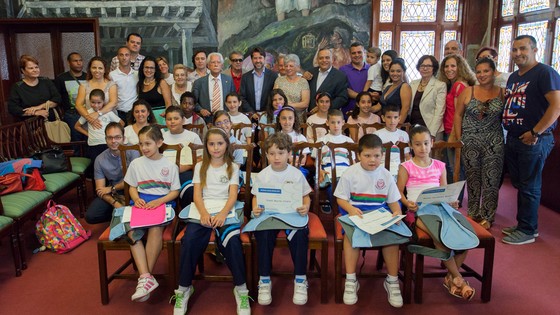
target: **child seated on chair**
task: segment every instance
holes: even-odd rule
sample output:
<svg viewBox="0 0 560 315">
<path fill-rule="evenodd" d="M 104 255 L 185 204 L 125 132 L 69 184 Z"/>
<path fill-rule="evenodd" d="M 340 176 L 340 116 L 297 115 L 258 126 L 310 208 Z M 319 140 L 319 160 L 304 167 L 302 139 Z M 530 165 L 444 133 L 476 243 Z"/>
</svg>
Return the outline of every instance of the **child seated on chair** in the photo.
<svg viewBox="0 0 560 315">
<path fill-rule="evenodd" d="M 232 93 L 227 94 L 225 104 L 228 109 L 232 126 L 240 123 L 247 124 L 251 124 L 250 119 L 244 114 L 239 111 L 241 104 L 241 96 L 235 92 L 230 92 Z M 243 144 L 251 143 L 253 130 L 249 127 L 244 127 L 240 132 L 239 141 Z"/>
<path fill-rule="evenodd" d="M 276 186 L 283 183 L 295 187 L 301 187 L 301 193 L 303 197 L 302 206 L 293 210 L 298 212 L 301 216 L 307 216 L 311 203 L 309 195 L 312 190 L 302 173 L 296 168 L 287 163 L 292 151 L 292 142 L 289 136 L 282 132 L 277 132 L 265 139 L 264 148 L 270 165 L 258 173 L 251 192 L 256 195 L 260 187 L 267 187 Z M 300 229 L 286 230 L 290 251 L 294 265 L 295 278 L 294 283 L 293 303 L 297 305 L 304 305 L 307 301 L 307 290 L 308 284 L 306 276 L 306 272 L 308 249 L 308 238 L 309 230 L 306 226 Z M 272 284 L 270 278 L 275 241 L 278 233 L 284 230 L 278 229 L 271 230 L 261 230 L 253 232 L 257 243 L 258 267 L 258 273 L 260 277 L 258 287 L 258 303 L 262 305 L 268 305 L 272 302 L 271 290 Z M 252 215 L 258 217 L 267 211 L 258 205 L 255 195 L 252 202 Z"/>
<path fill-rule="evenodd" d="M 130 186 L 129 190 L 131 202 L 135 207 L 149 209 L 153 209 L 167 203 L 175 206 L 175 200 L 179 194 L 180 185 L 178 167 L 163 156 L 159 151 L 163 143 L 163 136 L 159 128 L 150 124 L 139 131 L 139 145 L 143 156 L 133 160 L 130 165 L 123 180 Z M 132 254 L 139 273 L 139 278 L 135 293 L 131 297 L 132 301 L 143 302 L 149 298 L 152 291 L 158 287 L 158 283 L 152 274 L 153 269 L 161 251 L 164 226 L 159 225 L 145 228 L 136 228 L 127 233 Z M 147 234 L 146 246 L 142 243 L 142 237 Z"/>
<path fill-rule="evenodd" d="M 318 138 L 317 142 L 321 142 L 325 144 L 330 143 L 342 144 L 343 143 L 355 143 L 352 139 L 342 133 L 342 128 L 344 124 L 344 117 L 342 112 L 337 109 L 333 109 L 328 112 L 327 124 L 329 131 L 324 137 Z M 329 149 L 326 145 L 322 147 L 322 155 L 321 168 L 319 176 L 319 180 L 321 187 L 327 186 L 330 181 L 333 159 L 333 158 Z M 344 172 L 350 165 L 351 153 L 347 150 L 343 148 L 337 148 L 335 151 L 334 162 L 336 165 L 337 177 L 340 178 Z M 329 197 L 332 198 L 332 191 L 328 188 Z"/>
<path fill-rule="evenodd" d="M 328 131 L 323 128 L 316 128 L 316 139 L 313 135 L 313 130 L 312 125 L 318 125 L 325 124 L 328 118 L 328 114 L 331 106 L 331 95 L 327 92 L 319 92 L 316 97 L 317 108 L 317 112 L 307 118 L 307 123 L 309 126 L 307 129 L 307 135 L 306 135 L 308 142 L 316 142 L 320 138 L 324 137 Z"/>
<path fill-rule="evenodd" d="M 239 183 L 239 166 L 234 163 L 228 135 L 225 131 L 219 128 L 210 128 L 205 136 L 203 157 L 201 162 L 195 165 L 193 181 L 194 185 L 194 200 L 190 207 L 191 211 L 197 211 L 199 220 L 188 222 L 181 243 L 179 273 L 179 286 L 175 291 L 174 314 L 184 315 L 187 311 L 188 302 L 190 297 L 194 292 L 193 281 L 198 263 L 206 249 L 212 233 L 216 233 L 216 246 L 225 258 L 226 263 L 232 274 L 234 286 L 233 292 L 237 305 L 237 314 L 244 314 L 248 315 L 251 313 L 246 279 L 245 263 L 240 235 L 240 217 L 236 223 L 228 221 L 229 214 L 236 205 Z M 210 202 L 217 203 L 217 212 L 212 213 Z"/>
<path fill-rule="evenodd" d="M 387 206 L 394 216 L 401 215 L 401 209 L 398 201 L 400 197 L 397 186 L 389 172 L 382 165 L 382 143 L 378 136 L 371 134 L 366 134 L 359 140 L 358 149 L 358 157 L 360 162 L 349 167 L 341 177 L 334 193 L 342 215 L 355 215 L 362 216 L 364 210 L 372 210 Z M 389 244 L 382 247 L 383 256 L 387 269 L 387 276 L 383 285 L 388 295 L 388 302 L 394 307 L 402 307 L 403 303 L 398 280 L 399 256 L 399 244 Z M 356 267 L 359 256 L 359 248 L 354 248 L 350 237 L 345 232 L 343 245 L 346 276 L 343 298 L 344 304 L 353 305 L 358 301 L 359 284 L 356 277 Z"/>
<path fill-rule="evenodd" d="M 412 159 L 402 163 L 399 169 L 397 183 L 401 196 L 401 201 L 403 205 L 413 212 L 419 211 L 419 206 L 416 202 L 417 198 L 424 189 L 447 185 L 447 179 L 445 163 L 429 157 L 433 142 L 429 129 L 424 126 L 416 125 L 410 132 L 410 145 L 414 153 L 414 157 Z M 471 287 L 468 282 L 463 279 L 459 271 L 460 266 L 462 265 L 467 255 L 467 251 L 453 251 L 442 244 L 439 236 L 427 227 L 421 216 L 418 216 L 416 220 L 416 226 L 430 235 L 434 243 L 436 249 L 440 251 L 447 259 L 441 258 L 448 271 L 444 281 L 444 285 L 450 294 L 456 297 L 471 300 L 475 294 L 475 289 Z M 458 209 L 458 200 L 450 204 L 453 208 Z M 404 193 L 405 187 L 407 191 L 406 196 Z M 466 224 L 470 225 L 467 221 Z"/>
<path fill-rule="evenodd" d="M 379 136 L 383 143 L 391 142 L 394 144 L 391 149 L 390 168 L 390 172 L 394 177 L 396 182 L 398 172 L 398 168 L 401 162 L 400 157 L 400 151 L 397 145 L 399 143 L 409 143 L 409 136 L 405 131 L 398 128 L 398 126 L 400 119 L 400 106 L 393 104 L 389 104 L 382 108 L 382 115 L 381 117 L 385 124 L 385 128 L 377 130 L 373 133 Z M 409 149 L 408 146 L 405 150 L 405 158 L 406 160 L 410 159 Z"/>
</svg>

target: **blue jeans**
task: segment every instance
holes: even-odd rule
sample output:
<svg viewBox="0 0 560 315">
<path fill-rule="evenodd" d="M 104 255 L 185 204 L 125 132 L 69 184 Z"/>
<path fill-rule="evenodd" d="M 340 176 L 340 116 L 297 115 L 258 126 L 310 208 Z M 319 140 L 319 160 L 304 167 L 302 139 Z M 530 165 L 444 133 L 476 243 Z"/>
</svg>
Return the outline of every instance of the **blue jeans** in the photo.
<svg viewBox="0 0 560 315">
<path fill-rule="evenodd" d="M 517 214 L 518 230 L 528 235 L 533 235 L 537 229 L 538 225 L 538 208 L 540 204 L 542 180 L 542 172 L 546 159 L 554 146 L 554 140 L 552 134 L 548 134 L 540 137 L 535 145 L 525 145 L 516 137 L 508 135 L 507 141 L 505 147 L 505 160 L 511 179 L 512 185 L 518 190 L 517 201 Z"/>
</svg>

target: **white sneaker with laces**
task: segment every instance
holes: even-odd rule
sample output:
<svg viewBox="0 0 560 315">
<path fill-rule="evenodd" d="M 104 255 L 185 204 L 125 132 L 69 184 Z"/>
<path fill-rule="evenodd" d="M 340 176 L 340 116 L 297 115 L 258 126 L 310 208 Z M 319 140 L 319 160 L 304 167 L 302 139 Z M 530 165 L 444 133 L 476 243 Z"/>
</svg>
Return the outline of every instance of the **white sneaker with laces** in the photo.
<svg viewBox="0 0 560 315">
<path fill-rule="evenodd" d="M 175 290 L 175 295 L 171 297 L 170 303 L 174 298 L 175 300 L 174 309 L 173 311 L 173 315 L 185 315 L 187 311 L 188 303 L 188 301 L 190 297 L 194 292 L 194 290 L 191 286 L 187 291 Z"/>
<path fill-rule="evenodd" d="M 294 286 L 293 303 L 297 305 L 305 305 L 307 302 L 308 298 L 307 291 L 308 285 L 308 281 L 306 280 L 302 282 L 298 282 L 294 279 Z"/>
<path fill-rule="evenodd" d="M 344 304 L 349 305 L 353 305 L 358 302 L 358 298 L 357 293 L 359 289 L 359 284 L 357 280 L 354 281 L 350 280 L 346 280 L 345 283 L 345 287 L 343 296 L 343 300 Z"/>
<path fill-rule="evenodd" d="M 384 287 L 388 295 L 388 300 L 390 305 L 396 308 L 399 308 L 403 306 L 403 300 L 401 294 L 400 287 L 398 281 L 396 282 L 390 282 L 386 280 L 384 282 Z"/>
<path fill-rule="evenodd" d="M 138 302 L 142 302 L 146 301 L 149 296 L 149 294 L 159 286 L 158 282 L 156 281 L 154 277 L 150 275 L 149 277 L 139 278 L 135 293 L 131 296 L 131 300 L 134 301 Z"/>
<path fill-rule="evenodd" d="M 259 281 L 258 288 L 258 303 L 261 305 L 270 305 L 272 300 L 271 291 L 271 280 L 266 283 Z"/>
<path fill-rule="evenodd" d="M 235 298 L 237 305 L 237 314 L 240 315 L 250 315 L 251 313 L 250 304 L 249 300 L 250 298 L 248 294 L 250 292 L 247 290 L 238 290 L 234 288 L 234 290 L 233 288 Z"/>
</svg>

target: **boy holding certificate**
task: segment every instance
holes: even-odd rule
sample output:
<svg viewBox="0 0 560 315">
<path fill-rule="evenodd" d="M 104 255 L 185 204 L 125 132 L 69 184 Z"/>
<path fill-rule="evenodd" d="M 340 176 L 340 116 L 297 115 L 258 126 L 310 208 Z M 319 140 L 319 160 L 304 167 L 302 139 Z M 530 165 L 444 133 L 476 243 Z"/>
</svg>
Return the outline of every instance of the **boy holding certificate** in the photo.
<svg viewBox="0 0 560 315">
<path fill-rule="evenodd" d="M 382 140 L 376 135 L 368 134 L 359 139 L 358 150 L 359 163 L 354 164 L 347 169 L 341 177 L 334 193 L 342 215 L 356 215 L 361 217 L 364 211 L 388 207 L 394 216 L 401 215 L 401 209 L 399 204 L 400 194 L 391 174 L 382 165 Z M 384 287 L 388 294 L 388 301 L 394 307 L 402 307 L 403 303 L 398 280 L 399 246 L 400 240 L 395 239 L 396 233 L 384 230 L 373 235 L 373 245 L 383 246 L 382 251 L 388 273 L 387 277 L 384 283 Z M 359 284 L 356 277 L 356 267 L 359 256 L 359 247 L 354 248 L 349 232 L 345 232 L 343 245 L 346 270 L 346 277 L 343 300 L 346 305 L 353 305 L 358 301 L 357 293 L 359 289 Z"/>
<path fill-rule="evenodd" d="M 299 169 L 287 163 L 292 151 L 292 142 L 289 135 L 279 132 L 273 134 L 265 140 L 264 148 L 270 165 L 258 173 L 252 189 L 253 196 L 252 211 L 255 221 L 272 214 L 280 219 L 296 216 L 296 219 L 307 218 L 310 206 L 310 194 L 312 190 L 305 178 Z M 293 303 L 297 305 L 304 305 L 307 301 L 307 289 L 308 283 L 306 277 L 308 242 L 308 228 L 305 223 L 302 227 L 285 230 L 286 226 L 279 226 L 275 229 L 256 230 L 254 234 L 257 242 L 258 270 L 260 277 L 258 289 L 258 303 L 262 305 L 268 305 L 272 302 L 271 291 L 271 280 L 270 276 L 276 237 L 280 231 L 286 231 L 290 250 L 294 264 L 295 277 L 294 286 Z M 284 222 L 290 226 L 291 220 L 289 219 Z"/>
</svg>

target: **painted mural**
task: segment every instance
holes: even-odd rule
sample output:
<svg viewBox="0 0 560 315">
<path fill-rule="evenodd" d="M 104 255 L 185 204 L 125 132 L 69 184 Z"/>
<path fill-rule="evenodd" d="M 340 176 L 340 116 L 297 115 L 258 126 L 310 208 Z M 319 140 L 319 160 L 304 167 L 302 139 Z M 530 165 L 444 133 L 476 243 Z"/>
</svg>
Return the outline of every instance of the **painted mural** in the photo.
<svg viewBox="0 0 560 315">
<path fill-rule="evenodd" d="M 271 56 L 267 61 L 273 67 L 274 59 L 279 54 L 295 53 L 300 57 L 303 69 L 308 69 L 314 66 L 314 61 L 317 51 L 325 47 L 333 49 L 333 65 L 337 67 L 350 63 L 350 56 L 348 48 L 353 41 L 361 41 L 368 47 L 371 16 L 371 1 L 363 0 L 220 0 L 218 4 L 218 32 L 219 51 L 227 57 L 230 51 L 236 50 L 245 53 L 255 46 L 263 46 Z M 250 61 L 246 60 L 243 67 L 250 67 Z"/>
</svg>

